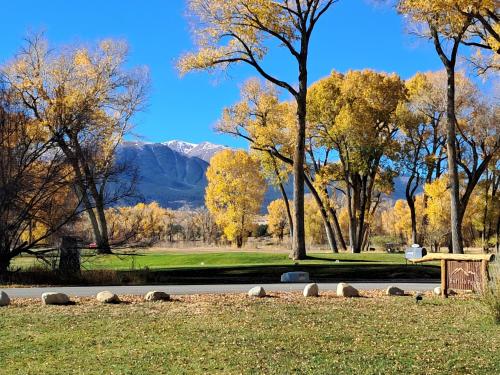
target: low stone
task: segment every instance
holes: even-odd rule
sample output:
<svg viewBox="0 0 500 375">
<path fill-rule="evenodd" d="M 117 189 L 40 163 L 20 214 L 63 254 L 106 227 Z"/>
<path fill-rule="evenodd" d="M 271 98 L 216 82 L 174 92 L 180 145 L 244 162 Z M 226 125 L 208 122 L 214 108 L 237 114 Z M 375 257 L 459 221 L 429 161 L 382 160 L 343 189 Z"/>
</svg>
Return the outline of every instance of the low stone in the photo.
<svg viewBox="0 0 500 375">
<path fill-rule="evenodd" d="M 69 298 L 66 294 L 62 293 L 50 292 L 46 292 L 48 293 L 43 293 L 41 298 L 44 305 L 66 305 L 70 303 L 70 299 Z"/>
<path fill-rule="evenodd" d="M 355 288 L 346 283 L 339 283 L 337 287 L 337 296 L 342 297 L 359 297 L 359 291 Z"/>
<path fill-rule="evenodd" d="M 436 295 L 440 296 L 442 292 L 441 287 L 439 286 L 437 287 L 435 287 L 433 291 L 435 295 Z"/>
<path fill-rule="evenodd" d="M 0 307 L 4 306 L 8 306 L 10 303 L 10 299 L 8 295 L 4 291 L 0 291 Z"/>
<path fill-rule="evenodd" d="M 103 291 L 99 293 L 98 293 L 96 297 L 97 300 L 102 303 L 108 304 L 112 304 L 119 303 L 120 301 L 119 297 L 115 294 L 111 292 L 107 291 Z"/>
<path fill-rule="evenodd" d="M 145 296 L 145 301 L 153 302 L 156 301 L 166 301 L 170 300 L 170 295 L 164 292 L 158 291 L 149 291 Z"/>
<path fill-rule="evenodd" d="M 309 274 L 308 272 L 300 271 L 296 271 L 292 272 L 287 272 L 282 274 L 281 277 L 281 282 L 289 282 L 291 283 L 296 282 L 309 282 Z"/>
<path fill-rule="evenodd" d="M 255 286 L 257 287 L 254 287 L 248 291 L 248 296 L 251 297 L 256 297 L 261 298 L 266 296 L 266 293 L 263 287 L 259 286 Z"/>
<path fill-rule="evenodd" d="M 402 296 L 405 294 L 404 290 L 401 289 L 397 287 L 393 286 L 389 286 L 386 291 L 386 295 L 391 296 Z"/>
<path fill-rule="evenodd" d="M 317 284 L 316 283 L 312 283 L 307 285 L 306 285 L 303 292 L 304 297 L 318 297 L 319 295 L 319 288 Z"/>
</svg>

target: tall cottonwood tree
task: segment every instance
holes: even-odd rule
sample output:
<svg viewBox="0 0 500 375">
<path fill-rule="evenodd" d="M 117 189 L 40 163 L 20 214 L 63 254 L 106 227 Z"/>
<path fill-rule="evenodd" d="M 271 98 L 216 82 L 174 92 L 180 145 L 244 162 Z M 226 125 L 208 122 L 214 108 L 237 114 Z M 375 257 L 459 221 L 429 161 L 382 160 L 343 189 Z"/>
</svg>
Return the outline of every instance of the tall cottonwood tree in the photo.
<svg viewBox="0 0 500 375">
<path fill-rule="evenodd" d="M 217 131 L 237 136 L 249 141 L 251 148 L 266 154 L 271 161 L 292 167 L 294 163 L 293 158 L 293 141 L 296 131 L 294 114 L 295 110 L 293 103 L 279 101 L 277 90 L 270 85 L 263 85 L 257 79 L 251 79 L 246 82 L 241 91 L 242 101 L 224 110 L 222 118 L 217 125 Z M 304 180 L 318 206 L 324 224 L 329 245 L 332 251 L 338 252 L 337 240 L 344 251 L 345 245 L 336 218 L 332 205 L 328 201 L 330 197 L 324 185 L 316 185 L 317 169 L 328 162 L 329 151 L 323 156 L 315 156 L 317 143 L 310 143 L 311 136 L 307 134 L 307 156 L 309 156 L 304 169 Z M 323 150 L 319 150 L 318 154 L 324 154 Z M 283 199 L 288 199 L 285 193 Z"/>
<path fill-rule="evenodd" d="M 127 45 L 123 42 L 104 40 L 94 47 L 76 46 L 57 49 L 49 49 L 47 41 L 41 36 L 36 36 L 27 40 L 26 46 L 19 52 L 13 61 L 3 67 L 2 74 L 20 103 L 26 107 L 30 117 L 36 122 L 40 128 L 49 133 L 65 155 L 73 169 L 77 194 L 85 207 L 91 223 L 99 251 L 105 253 L 110 252 L 105 207 L 131 194 L 133 184 L 119 184 L 119 175 L 126 171 L 127 166 L 117 164 L 115 156 L 117 148 L 124 136 L 132 128 L 131 119 L 143 103 L 147 85 L 147 76 L 144 70 L 127 71 L 123 68 L 127 54 Z M 112 191 L 106 187 L 114 183 Z"/>
<path fill-rule="evenodd" d="M 413 234 L 413 240 L 419 243 L 423 241 L 427 224 L 427 216 L 424 209 L 422 219 L 422 233 L 417 234 L 417 217 L 414 203 L 418 189 L 423 183 L 428 184 L 440 177 L 442 173 L 446 172 L 445 162 L 446 144 L 447 74 L 445 70 L 433 72 L 418 73 L 406 82 L 409 98 L 408 106 L 410 110 L 418 120 L 418 123 L 412 122 L 403 125 L 401 139 L 403 149 L 400 163 L 409 178 L 406 184 L 406 198 L 411 211 Z M 456 77 L 456 109 L 458 113 L 466 112 L 470 107 L 471 99 L 476 95 L 476 91 L 472 84 L 462 72 L 457 72 Z M 425 208 L 428 197 L 424 190 L 423 202 Z"/>
<path fill-rule="evenodd" d="M 411 21 L 422 27 L 421 34 L 432 40 L 436 51 L 444 66 L 447 73 L 447 142 L 448 170 L 450 185 L 451 223 L 452 245 L 454 253 L 463 253 L 463 241 L 460 226 L 460 213 L 462 209 L 460 202 L 460 193 L 457 157 L 456 134 L 456 82 L 455 84 L 457 58 L 460 45 L 465 40 L 467 31 L 472 23 L 471 17 L 463 14 L 456 9 L 453 1 L 443 0 L 436 1 L 420 0 L 401 0 L 399 4 L 399 11 L 409 16 Z"/>
<path fill-rule="evenodd" d="M 344 75 L 334 72 L 329 76 L 315 83 L 311 88 L 309 122 L 316 128 L 317 136 L 323 144 L 330 145 L 338 154 L 340 161 L 330 165 L 329 179 L 341 180 L 349 218 L 349 239 L 351 251 L 358 254 L 366 244 L 369 231 L 369 221 L 380 201 L 381 192 L 392 188 L 392 175 L 390 159 L 394 159 L 398 147 L 394 138 L 407 114 L 405 107 L 406 91 L 403 81 L 397 76 L 366 70 L 364 71 L 350 71 Z"/>
<path fill-rule="evenodd" d="M 296 101 L 296 131 L 293 156 L 294 202 L 293 258 L 302 260 L 306 255 L 304 232 L 304 175 L 308 77 L 308 61 L 311 38 L 318 21 L 338 0 L 188 0 L 189 9 L 194 19 L 194 31 L 199 49 L 195 52 L 184 55 L 179 62 L 179 68 L 182 73 L 194 70 L 209 70 L 216 67 L 226 68 L 232 64 L 243 63 L 252 67 L 267 80 L 288 91 Z M 269 49 L 267 42 L 276 42 L 288 52 L 296 62 L 298 82 L 287 82 L 268 70 L 262 63 Z"/>
<path fill-rule="evenodd" d="M 254 219 L 260 210 L 266 188 L 264 179 L 258 171 L 258 163 L 245 151 L 224 150 L 212 156 L 211 163 L 206 173 L 208 182 L 205 194 L 205 202 L 208 209 L 215 219 L 216 223 L 220 226 L 228 240 L 236 243 L 238 248 L 242 247 L 254 223 Z"/>
</svg>

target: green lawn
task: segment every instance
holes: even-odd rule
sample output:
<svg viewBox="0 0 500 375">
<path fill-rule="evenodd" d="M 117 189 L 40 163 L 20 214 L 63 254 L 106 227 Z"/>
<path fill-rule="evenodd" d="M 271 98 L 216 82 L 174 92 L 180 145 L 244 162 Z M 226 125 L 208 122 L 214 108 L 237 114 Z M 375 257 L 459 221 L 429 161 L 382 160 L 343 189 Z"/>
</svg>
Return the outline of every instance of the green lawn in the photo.
<svg viewBox="0 0 500 375">
<path fill-rule="evenodd" d="M 228 250 L 219 252 L 201 252 L 197 253 L 189 252 L 182 253 L 142 251 L 135 255 L 114 255 L 86 256 L 82 257 L 82 265 L 84 269 L 95 270 L 107 269 L 111 270 L 150 269 L 165 269 L 186 267 L 190 268 L 197 267 L 248 266 L 281 265 L 292 265 L 296 262 L 288 258 L 287 254 L 282 253 L 258 252 L 237 252 Z M 405 264 L 403 254 L 368 253 L 356 254 L 345 253 L 341 254 L 319 253 L 311 253 L 309 259 L 298 262 L 302 265 L 353 265 L 362 263 L 385 264 Z M 24 268 L 40 263 L 34 257 L 17 257 L 12 266 Z M 337 259 L 340 263 L 335 262 Z"/>
<path fill-rule="evenodd" d="M 307 271 L 315 282 L 329 282 L 349 280 L 438 280 L 440 275 L 439 267 L 432 265 L 405 265 L 403 254 L 371 253 L 353 254 L 311 253 L 308 259 L 299 262 L 289 259 L 287 253 L 257 252 L 239 252 L 227 250 L 216 252 L 176 252 L 144 251 L 135 255 L 121 255 L 83 256 L 81 277 L 70 279 L 60 278 L 57 273 L 51 272 L 46 269 L 40 269 L 41 262 L 32 257 L 18 257 L 11 268 L 23 270 L 12 274 L 7 284 L 42 285 L 77 284 L 88 285 L 145 284 L 206 284 L 229 283 L 272 283 L 280 281 L 281 274 L 292 271 Z"/>
<path fill-rule="evenodd" d="M 413 297 L 385 297 L 346 299 L 324 296 L 307 300 L 299 295 L 284 294 L 271 298 L 252 300 L 242 296 L 179 297 L 176 301 L 164 303 L 136 303 L 117 305 L 98 305 L 87 299 L 74 306 L 57 307 L 17 301 L 7 308 L 0 308 L 0 361 L 2 374 L 484 374 L 500 374 L 500 326 L 496 326 L 484 314 L 483 308 L 476 300 L 448 299 L 425 297 L 423 303 L 416 305 Z"/>
</svg>

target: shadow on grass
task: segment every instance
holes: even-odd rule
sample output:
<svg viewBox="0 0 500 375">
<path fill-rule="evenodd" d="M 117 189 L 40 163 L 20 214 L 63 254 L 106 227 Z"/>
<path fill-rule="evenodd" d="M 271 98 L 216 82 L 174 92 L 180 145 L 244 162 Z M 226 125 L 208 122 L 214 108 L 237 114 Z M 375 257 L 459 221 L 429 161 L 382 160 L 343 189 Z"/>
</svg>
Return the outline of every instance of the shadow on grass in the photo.
<svg viewBox="0 0 500 375">
<path fill-rule="evenodd" d="M 393 280 L 413 282 L 422 282 L 437 281 L 440 276 L 440 266 L 421 266 L 398 264 L 368 264 L 360 262 L 359 264 L 340 263 L 339 265 L 277 265 L 209 267 L 205 267 L 129 270 L 120 271 L 112 270 L 95 270 L 83 271 L 72 278 L 63 279 L 56 273 L 49 271 L 21 271 L 11 274 L 4 280 L 4 284 L 37 285 L 190 285 L 280 283 L 282 273 L 293 271 L 304 271 L 309 273 L 311 280 L 315 282 L 364 281 L 384 281 Z"/>
</svg>

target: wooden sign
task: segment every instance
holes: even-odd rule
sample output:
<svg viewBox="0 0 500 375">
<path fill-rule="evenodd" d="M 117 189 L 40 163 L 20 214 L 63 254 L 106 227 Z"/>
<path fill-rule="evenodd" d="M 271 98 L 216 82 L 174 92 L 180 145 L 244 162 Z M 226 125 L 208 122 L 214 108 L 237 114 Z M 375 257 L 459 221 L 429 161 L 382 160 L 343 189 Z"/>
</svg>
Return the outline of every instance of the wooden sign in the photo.
<svg viewBox="0 0 500 375">
<path fill-rule="evenodd" d="M 415 263 L 420 263 L 441 260 L 441 292 L 443 297 L 447 297 L 449 291 L 482 291 L 488 281 L 488 262 L 494 259 L 494 254 L 444 254 L 437 253 L 433 254 L 429 254 L 419 259 L 411 260 Z"/>
</svg>

